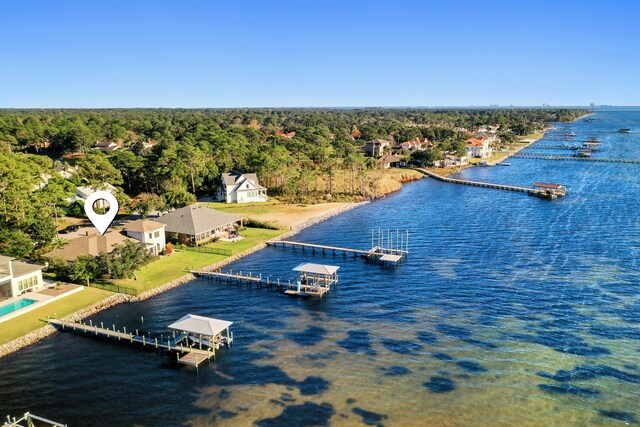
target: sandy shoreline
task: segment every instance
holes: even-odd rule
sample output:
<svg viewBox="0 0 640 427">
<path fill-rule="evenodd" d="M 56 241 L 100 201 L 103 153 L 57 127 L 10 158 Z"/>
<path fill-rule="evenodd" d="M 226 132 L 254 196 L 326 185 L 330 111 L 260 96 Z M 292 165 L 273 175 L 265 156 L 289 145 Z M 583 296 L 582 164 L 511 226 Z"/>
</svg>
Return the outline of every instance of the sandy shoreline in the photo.
<svg viewBox="0 0 640 427">
<path fill-rule="evenodd" d="M 176 279 L 135 296 L 119 293 L 114 294 L 90 306 L 86 307 L 63 318 L 65 320 L 77 322 L 118 304 L 130 302 L 139 302 L 153 297 L 190 282 L 197 278 L 193 275 L 188 273 Z M 277 240 L 288 239 L 303 230 L 326 220 L 369 203 L 369 201 L 340 204 L 331 210 L 322 209 L 322 214 L 309 218 L 303 222 L 293 225 L 289 231 L 272 239 Z M 0 346 L 0 358 L 32 345 L 51 335 L 57 331 L 50 324 L 38 329 Z M 266 243 L 260 243 L 244 251 L 200 269 L 204 271 L 214 271 L 267 247 Z"/>
</svg>

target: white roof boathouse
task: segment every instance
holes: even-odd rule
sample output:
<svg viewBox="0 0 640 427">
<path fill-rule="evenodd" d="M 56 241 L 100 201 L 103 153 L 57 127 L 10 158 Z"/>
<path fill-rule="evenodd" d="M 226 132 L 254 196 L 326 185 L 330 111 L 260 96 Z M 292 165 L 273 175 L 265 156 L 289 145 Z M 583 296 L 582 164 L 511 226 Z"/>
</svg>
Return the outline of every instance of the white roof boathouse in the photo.
<svg viewBox="0 0 640 427">
<path fill-rule="evenodd" d="M 300 276 L 295 285 L 290 285 L 288 290 L 283 293 L 291 296 L 308 297 L 321 297 L 326 293 L 330 291 L 331 287 L 338 284 L 338 276 L 337 272 L 340 267 L 334 266 L 310 263 L 302 263 L 292 270 L 300 273 Z"/>
<path fill-rule="evenodd" d="M 191 314 L 187 314 L 167 327 L 179 333 L 174 338 L 170 345 L 171 347 L 182 346 L 212 351 L 212 356 L 216 356 L 214 351 L 224 346 L 228 348 L 232 345 L 233 339 L 233 334 L 229 329 L 233 322 Z M 189 352 L 178 359 L 178 362 L 187 365 L 198 366 L 204 359 L 200 354 L 193 352 Z"/>
</svg>

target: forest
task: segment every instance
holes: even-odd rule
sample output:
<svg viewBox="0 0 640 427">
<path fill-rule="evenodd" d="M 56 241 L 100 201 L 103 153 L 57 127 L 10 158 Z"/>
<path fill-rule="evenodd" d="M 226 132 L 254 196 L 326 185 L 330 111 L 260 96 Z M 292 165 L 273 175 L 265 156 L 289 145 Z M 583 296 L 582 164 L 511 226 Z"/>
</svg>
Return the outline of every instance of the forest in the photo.
<svg viewBox="0 0 640 427">
<path fill-rule="evenodd" d="M 70 211 L 82 214 L 78 206 L 69 206 L 65 200 L 73 195 L 76 185 L 90 185 L 97 188 L 110 184 L 117 188 L 117 196 L 124 211 L 148 213 L 152 209 L 178 208 L 192 203 L 202 196 L 215 194 L 219 174 L 234 169 L 243 172 L 256 172 L 271 195 L 288 202 L 312 202 L 327 198 L 368 197 L 367 188 L 374 180 L 368 172 L 376 167 L 375 161 L 364 156 L 363 148 L 366 140 L 378 138 L 403 142 L 420 136 L 435 143 L 437 152 L 464 150 L 463 141 L 471 135 L 460 128 L 470 130 L 479 125 L 500 124 L 500 137 L 509 140 L 540 130 L 549 123 L 574 120 L 588 111 L 576 109 L 366 109 L 204 109 L 0 110 L 0 253 L 20 257 L 36 257 L 56 244 L 59 218 Z M 107 154 L 93 148 L 99 140 L 117 143 L 120 148 Z M 338 175 L 351 184 L 342 186 L 342 194 L 333 191 L 333 183 Z M 78 168 L 70 178 L 63 178 L 58 171 Z M 329 186 L 317 186 L 320 180 Z"/>
</svg>

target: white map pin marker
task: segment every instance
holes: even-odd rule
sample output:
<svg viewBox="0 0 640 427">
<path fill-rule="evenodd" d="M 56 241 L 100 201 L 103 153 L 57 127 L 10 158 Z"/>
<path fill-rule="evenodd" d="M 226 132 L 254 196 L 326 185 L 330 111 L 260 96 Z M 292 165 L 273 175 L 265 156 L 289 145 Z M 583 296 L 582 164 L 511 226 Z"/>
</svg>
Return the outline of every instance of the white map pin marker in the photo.
<svg viewBox="0 0 640 427">
<path fill-rule="evenodd" d="M 96 191 L 88 196 L 85 201 L 84 209 L 88 217 L 96 229 L 97 229 L 102 236 L 111 224 L 117 213 L 119 208 L 118 202 L 114 195 L 107 191 Z M 93 209 L 94 202 L 102 199 L 106 200 L 109 204 L 109 211 L 102 215 L 96 213 Z"/>
</svg>

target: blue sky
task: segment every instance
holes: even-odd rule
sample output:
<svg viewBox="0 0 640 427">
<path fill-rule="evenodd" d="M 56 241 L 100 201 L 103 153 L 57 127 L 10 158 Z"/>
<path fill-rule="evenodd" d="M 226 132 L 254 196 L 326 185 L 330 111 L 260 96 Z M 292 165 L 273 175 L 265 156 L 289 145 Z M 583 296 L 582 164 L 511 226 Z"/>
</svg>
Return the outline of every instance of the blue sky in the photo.
<svg viewBox="0 0 640 427">
<path fill-rule="evenodd" d="M 640 104 L 640 4 L 630 1 L 404 1 L 258 1 L 115 1 L 24 1 L 4 2 L 0 16 L 0 107 L 225 107 L 388 106 L 531 105 Z"/>
</svg>

